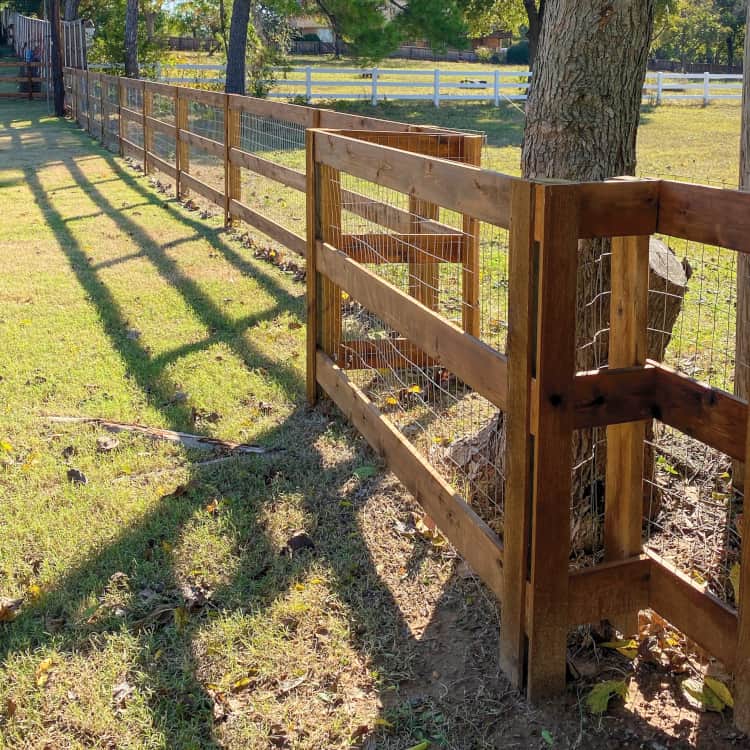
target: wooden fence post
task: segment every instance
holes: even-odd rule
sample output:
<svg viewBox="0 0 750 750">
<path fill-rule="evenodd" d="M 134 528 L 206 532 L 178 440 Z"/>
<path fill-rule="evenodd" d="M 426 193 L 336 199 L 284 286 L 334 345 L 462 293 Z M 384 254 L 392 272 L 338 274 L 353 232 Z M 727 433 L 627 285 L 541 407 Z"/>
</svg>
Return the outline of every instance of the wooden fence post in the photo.
<svg viewBox="0 0 750 750">
<path fill-rule="evenodd" d="M 148 174 L 150 167 L 149 153 L 152 149 L 153 132 L 149 122 L 149 118 L 152 113 L 152 94 L 148 86 L 146 81 L 142 81 L 142 120 L 143 142 L 143 164 L 144 174 Z"/>
<path fill-rule="evenodd" d="M 106 145 L 105 140 L 105 105 L 104 82 L 104 75 L 100 72 L 98 77 L 99 83 L 99 90 L 100 134 L 100 140 L 102 144 Z"/>
<path fill-rule="evenodd" d="M 319 187 L 319 178 L 315 153 L 316 130 L 310 129 L 305 132 L 306 148 L 306 218 L 307 232 L 306 272 L 307 338 L 306 392 L 309 405 L 313 405 L 317 402 L 319 390 L 317 384 L 316 359 L 318 340 L 318 311 L 317 298 L 318 284 L 316 263 L 317 253 L 317 240 L 320 235 L 318 223 L 319 211 L 318 203 Z"/>
<path fill-rule="evenodd" d="M 526 645 L 525 622 L 529 540 L 533 471 L 532 460 L 534 445 L 531 431 L 530 390 L 536 356 L 537 339 L 536 318 L 538 271 L 538 246 L 534 241 L 534 206 L 535 190 L 532 183 L 520 180 L 512 184 L 509 246 L 508 359 L 508 403 L 513 405 L 506 413 L 506 481 L 504 509 L 502 627 L 500 646 L 500 666 L 516 688 L 522 688 L 526 670 Z"/>
<path fill-rule="evenodd" d="M 606 488 L 604 541 L 606 562 L 621 560 L 640 554 L 642 541 L 644 451 L 647 421 L 639 421 L 607 426 L 606 433 Z M 647 356 L 647 317 L 649 274 L 649 237 L 645 236 L 613 237 L 611 252 L 611 285 L 609 351 L 609 368 L 615 368 L 645 365 Z M 623 612 L 611 623 L 627 637 L 637 632 L 637 612 Z"/>
<path fill-rule="evenodd" d="M 232 95 L 224 94 L 225 145 L 224 165 L 225 175 L 225 225 L 229 226 L 232 221 L 231 208 L 231 200 L 241 201 L 241 168 L 231 163 L 231 148 L 240 148 L 241 120 L 241 112 L 230 106 Z"/>
<path fill-rule="evenodd" d="M 536 187 L 537 216 L 542 222 L 536 233 L 540 238 L 537 318 L 538 322 L 536 372 L 536 418 L 533 461 L 533 482 L 530 537 L 530 567 L 527 618 L 528 655 L 527 689 L 529 700 L 534 701 L 562 692 L 565 684 L 568 623 L 568 594 L 572 457 L 572 439 L 574 427 L 573 389 L 575 374 L 577 253 L 578 241 L 578 198 L 576 185 L 546 185 Z"/>
<path fill-rule="evenodd" d="M 120 156 L 124 156 L 124 146 L 123 142 L 124 134 L 124 121 L 121 113 L 121 109 L 123 105 L 123 94 L 125 89 L 121 78 L 118 77 L 118 143 Z"/>
<path fill-rule="evenodd" d="M 750 513 L 746 510 L 743 517 L 741 541 L 740 582 L 737 598 L 739 614 L 737 648 L 734 675 L 735 696 L 734 721 L 736 727 L 745 733 L 750 733 Z M 750 458 L 750 419 L 748 419 L 745 454 L 745 466 Z"/>
<path fill-rule="evenodd" d="M 181 139 L 181 130 L 188 130 L 188 102 L 181 94 L 181 88 L 176 86 L 176 116 L 175 125 L 177 173 L 176 180 L 176 194 L 178 199 L 186 198 L 189 194 L 187 189 L 183 187 L 181 177 L 182 172 L 189 172 L 189 144 Z"/>
<path fill-rule="evenodd" d="M 462 226 L 464 245 L 464 254 L 462 268 L 462 290 L 463 294 L 462 317 L 462 326 L 465 331 L 479 338 L 481 321 L 480 298 L 480 221 L 464 214 L 462 222 Z M 480 135 L 467 135 L 462 138 L 463 156 L 462 162 L 475 166 L 481 166 L 481 155 L 484 136 Z"/>
</svg>

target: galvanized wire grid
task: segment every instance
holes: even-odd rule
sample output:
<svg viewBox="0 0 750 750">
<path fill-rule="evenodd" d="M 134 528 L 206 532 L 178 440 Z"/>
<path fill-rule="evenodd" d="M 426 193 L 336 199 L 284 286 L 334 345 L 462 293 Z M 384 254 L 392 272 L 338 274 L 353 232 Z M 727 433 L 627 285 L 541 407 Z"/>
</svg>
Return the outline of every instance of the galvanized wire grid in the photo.
<svg viewBox="0 0 750 750">
<path fill-rule="evenodd" d="M 340 345 L 332 354 L 353 381 L 466 499 L 492 528 L 502 535 L 504 467 L 502 430 L 492 429 L 497 409 L 374 314 L 327 281 L 325 285 L 340 302 Z M 460 328 L 472 307 L 464 300 L 464 283 L 470 283 L 474 272 L 480 275 L 479 332 L 484 340 L 504 351 L 507 327 L 507 231 L 486 224 L 479 233 L 480 263 L 478 271 L 467 266 L 460 250 L 472 237 L 462 230 L 463 218 L 451 211 L 418 202 L 404 194 L 346 174 L 326 171 L 329 184 L 322 192 L 340 197 L 340 211 L 329 201 L 324 217 L 327 236 L 334 244 L 345 245 L 352 256 L 383 279 L 427 305 Z M 336 314 L 327 317 L 324 341 L 339 340 Z M 404 224 L 396 231 L 380 223 L 384 214 L 395 216 Z M 430 241 L 398 237 L 405 233 L 423 233 Z"/>
<path fill-rule="evenodd" d="M 732 575 L 739 553 L 738 517 L 743 499 L 732 489 L 731 458 L 656 420 L 648 425 L 644 451 L 644 493 L 643 536 L 645 544 L 728 603 L 735 603 Z M 702 382 L 731 392 L 734 388 L 737 269 L 737 252 L 676 238 L 657 236 L 651 239 L 648 309 L 648 356 Z M 605 497 L 606 429 L 577 432 L 574 447 L 571 556 L 574 565 L 594 564 L 603 558 L 603 530 Z M 607 366 L 610 294 L 610 245 L 594 244 L 592 252 L 582 254 L 579 269 L 579 290 L 593 290 L 578 305 L 583 312 L 578 324 L 577 369 L 582 370 Z"/>
<path fill-rule="evenodd" d="M 176 122 L 176 113 L 175 98 L 158 94 L 152 94 L 152 117 L 166 124 L 174 126 Z M 175 152 L 176 148 L 175 137 L 164 132 L 154 129 L 153 131 L 152 142 L 153 153 L 160 158 L 171 164 L 175 164 Z"/>
<path fill-rule="evenodd" d="M 191 132 L 220 143 L 224 144 L 224 107 L 191 101 L 188 105 L 187 120 L 187 129 Z M 224 165 L 223 158 L 207 151 L 199 146 L 191 143 L 188 148 L 189 152 L 189 166 L 188 173 L 217 190 L 223 193 L 225 188 L 224 179 Z M 196 196 L 196 200 L 202 203 L 201 198 Z"/>
</svg>

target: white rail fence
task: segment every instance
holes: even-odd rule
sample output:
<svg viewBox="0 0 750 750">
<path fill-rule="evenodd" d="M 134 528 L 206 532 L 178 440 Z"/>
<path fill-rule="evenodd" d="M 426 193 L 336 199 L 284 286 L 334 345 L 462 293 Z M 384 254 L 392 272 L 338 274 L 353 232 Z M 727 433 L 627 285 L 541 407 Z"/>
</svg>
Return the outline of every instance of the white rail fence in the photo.
<svg viewBox="0 0 750 750">
<path fill-rule="evenodd" d="M 525 101 L 532 73 L 522 70 L 497 69 L 486 71 L 471 69 L 456 70 L 434 69 L 363 68 L 327 68 L 307 66 L 275 69 L 276 80 L 272 82 L 269 98 L 303 100 L 307 101 L 343 99 L 370 101 L 374 106 L 380 102 L 394 100 L 430 101 L 436 106 L 446 101 L 475 101 L 491 103 L 496 106 L 506 101 Z M 658 105 L 667 102 L 683 102 L 698 101 L 705 105 L 721 100 L 741 101 L 743 75 L 729 74 L 688 74 L 655 72 L 647 74 L 643 92 L 645 101 Z M 217 87 L 224 86 L 224 65 L 157 65 L 146 73 L 149 78 L 165 83 Z M 117 71 L 119 66 L 90 64 L 91 69 Z"/>
<path fill-rule="evenodd" d="M 33 50 L 38 49 L 43 71 L 43 78 L 47 79 L 50 41 L 50 25 L 48 21 L 30 17 L 4 8 L 0 13 L 0 23 L 5 30 L 10 43 L 18 57 L 23 57 L 24 47 L 29 47 Z M 61 42 L 64 67 L 86 68 L 86 42 L 85 23 L 81 18 L 73 21 L 61 21 Z"/>
</svg>

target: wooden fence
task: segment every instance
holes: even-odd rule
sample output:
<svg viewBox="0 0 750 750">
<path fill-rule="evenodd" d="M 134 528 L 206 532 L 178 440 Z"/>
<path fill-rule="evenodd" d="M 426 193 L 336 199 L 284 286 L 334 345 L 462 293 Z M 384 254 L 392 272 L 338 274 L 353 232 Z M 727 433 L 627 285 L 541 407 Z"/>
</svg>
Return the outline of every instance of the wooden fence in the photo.
<svg viewBox="0 0 750 750">
<path fill-rule="evenodd" d="M 304 224 L 305 162 L 305 129 L 322 127 L 387 131 L 394 135 L 401 132 L 428 133 L 439 136 L 441 156 L 448 156 L 451 147 L 457 155 L 461 153 L 459 143 L 466 137 L 477 138 L 442 129 L 397 123 L 310 107 L 269 102 L 265 100 L 108 75 L 75 69 L 65 69 L 66 96 L 72 115 L 84 129 L 110 147 L 141 162 L 146 172 L 161 172 L 174 180 L 178 196 L 185 197 L 191 192 L 220 207 L 227 222 L 242 220 L 301 256 L 307 254 Z M 278 218 L 269 216 L 267 206 L 250 204 L 242 196 L 243 172 L 250 173 L 255 181 L 267 180 L 298 196 L 301 206 L 301 224 L 296 232 Z M 403 224 L 403 217 L 390 209 L 388 221 Z M 195 167 L 199 156 L 210 169 L 204 169 L 205 177 Z"/>
<path fill-rule="evenodd" d="M 638 610 L 652 608 L 735 672 L 736 721 L 745 731 L 750 727 L 750 608 L 738 612 L 642 544 L 645 422 L 658 420 L 734 458 L 746 459 L 748 403 L 646 358 L 649 236 L 657 233 L 750 253 L 750 194 L 666 181 L 615 181 L 593 184 L 540 184 L 385 146 L 350 132 L 308 130 L 308 397 L 313 403 L 322 389 L 357 427 L 502 603 L 501 658 L 505 672 L 535 700 L 561 691 L 565 685 L 567 636 L 572 626 L 604 620 L 634 622 Z M 385 412 L 354 378 L 368 363 L 342 357 L 342 314 L 354 301 L 392 330 L 390 336 L 371 339 L 367 355 L 398 338 L 400 351 L 416 350 L 504 412 L 508 423 L 502 540 Z M 470 324 L 449 322 L 427 301 L 379 271 L 384 265 L 428 260 L 441 268 L 433 284 L 449 277 L 442 268 L 473 263 L 473 244 L 454 230 L 458 242 L 436 244 L 437 234 L 383 233 L 379 236 L 348 233 L 346 214 L 352 210 L 342 192 L 349 179 L 368 181 L 408 197 L 421 217 L 427 206 L 438 206 L 462 219 L 509 230 L 509 330 L 507 350 L 500 350 L 473 336 Z M 607 426 L 605 562 L 578 570 L 570 570 L 572 445 L 575 430 Z M 575 371 L 579 239 L 611 237 L 610 367 L 591 372 Z M 743 545 L 738 602 L 750 602 L 750 544 Z M 400 140 L 417 151 L 419 136 L 404 134 Z M 416 367 L 402 357 L 394 368 Z M 363 343 L 348 343 L 349 349 L 364 352 Z"/>
<path fill-rule="evenodd" d="M 191 190 L 223 209 L 226 220 L 241 219 L 307 258 L 308 400 L 326 392 L 387 462 L 436 524 L 502 603 L 501 662 L 509 677 L 534 700 L 560 691 L 565 684 L 567 635 L 572 626 L 604 620 L 632 623 L 638 610 L 652 608 L 735 672 L 735 721 L 750 730 L 750 610 L 732 606 L 643 543 L 644 444 L 648 425 L 665 424 L 735 460 L 745 461 L 750 436 L 747 402 L 646 357 L 649 236 L 659 234 L 721 248 L 733 255 L 750 252 L 750 194 L 667 181 L 623 180 L 591 184 L 540 184 L 480 169 L 481 137 L 404 125 L 310 108 L 66 69 L 66 84 L 74 117 L 97 138 L 174 179 L 180 194 Z M 450 408 L 466 404 L 506 415 L 506 442 L 495 446 L 504 457 L 502 524 L 497 524 L 440 463 L 440 454 L 411 437 L 412 423 L 397 421 L 404 402 L 422 410 L 429 398 L 445 401 L 451 391 Z M 575 432 L 604 427 L 607 439 L 604 562 L 571 570 L 572 449 Z M 579 239 L 612 238 L 608 368 L 576 371 Z M 251 205 L 252 191 L 242 189 L 242 171 L 306 197 L 303 232 Z M 737 602 L 750 602 L 750 545 L 741 545 Z M 217 166 L 217 182 L 196 176 L 196 150 Z M 275 148 L 274 133 L 295 132 L 286 156 Z M 489 296 L 505 289 L 508 304 L 485 312 Z M 397 391 L 381 391 L 389 371 L 404 386 Z M 503 271 L 486 284 L 484 264 Z M 408 371 L 421 373 L 423 388 L 406 378 Z M 743 539 L 750 539 L 750 522 L 745 515 Z M 507 236 L 507 267 L 502 248 L 499 236 Z"/>
</svg>

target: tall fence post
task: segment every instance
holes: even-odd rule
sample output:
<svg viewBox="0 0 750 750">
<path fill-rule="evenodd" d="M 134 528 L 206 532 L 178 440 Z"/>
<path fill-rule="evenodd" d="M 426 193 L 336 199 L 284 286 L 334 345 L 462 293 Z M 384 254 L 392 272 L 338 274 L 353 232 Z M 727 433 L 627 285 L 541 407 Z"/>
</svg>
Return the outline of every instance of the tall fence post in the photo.
<svg viewBox="0 0 750 750">
<path fill-rule="evenodd" d="M 536 411 L 529 548 L 529 576 L 526 617 L 528 650 L 527 691 L 530 701 L 536 701 L 563 691 L 565 686 L 568 621 L 568 594 L 570 543 L 570 514 L 572 483 L 571 455 L 574 426 L 574 406 L 573 391 L 575 375 L 577 255 L 578 249 L 578 195 L 576 185 L 546 185 L 537 187 L 537 234 L 540 238 L 537 319 L 536 393 L 532 411 Z"/>
<path fill-rule="evenodd" d="M 612 562 L 626 559 L 640 554 L 642 541 L 644 450 L 647 421 L 635 421 L 606 426 L 606 489 L 604 538 L 605 561 Z M 645 236 L 613 237 L 611 252 L 611 284 L 609 350 L 608 365 L 610 369 L 645 365 L 647 356 L 647 328 L 649 276 L 649 237 Z M 609 619 L 626 637 L 637 633 L 637 611 L 624 611 Z"/>
<path fill-rule="evenodd" d="M 534 438 L 531 433 L 530 383 L 535 374 L 537 342 L 536 316 L 538 285 L 538 245 L 534 240 L 534 185 L 525 181 L 515 181 L 511 187 L 511 214 L 509 238 L 508 361 L 508 403 L 513 405 L 506 413 L 506 473 L 503 546 L 502 636 L 500 640 L 500 666 L 515 687 L 521 690 L 525 678 L 527 657 L 525 621 L 533 472 Z"/>
<path fill-rule="evenodd" d="M 312 66 L 306 66 L 305 71 L 305 96 L 308 103 L 312 101 Z"/>
<path fill-rule="evenodd" d="M 99 73 L 98 79 L 99 83 L 99 103 L 100 125 L 100 140 L 103 145 L 106 145 L 105 136 L 105 128 L 106 124 L 105 119 L 105 102 L 104 79 L 104 74 Z"/>
<path fill-rule="evenodd" d="M 176 114 L 175 125 L 177 173 L 176 178 L 176 194 L 179 200 L 188 196 L 188 191 L 183 187 L 182 183 L 181 174 L 189 171 L 189 144 L 181 139 L 181 130 L 188 130 L 188 102 L 181 93 L 182 89 L 176 86 L 176 102 L 175 106 Z"/>
<path fill-rule="evenodd" d="M 734 673 L 735 693 L 734 722 L 736 727 L 746 733 L 750 732 L 750 513 L 744 512 L 741 533 L 741 550 L 739 591 L 736 596 L 738 603 L 738 631 L 736 659 Z M 746 428 L 745 465 L 750 461 L 750 418 Z"/>
<path fill-rule="evenodd" d="M 703 77 L 703 107 L 708 106 L 710 102 L 710 72 L 704 72 Z"/>
<path fill-rule="evenodd" d="M 494 72 L 494 79 L 493 96 L 494 106 L 497 107 L 500 105 L 500 87 L 501 77 L 500 70 L 496 69 Z"/>
<path fill-rule="evenodd" d="M 662 71 L 658 71 L 656 78 L 657 83 L 656 84 L 657 88 L 656 93 L 656 105 L 662 105 L 663 87 L 663 83 L 664 75 Z"/>
<path fill-rule="evenodd" d="M 433 91 L 433 103 L 435 107 L 440 107 L 440 87 L 441 83 L 440 78 L 440 69 L 438 68 L 434 69 Z"/>
<path fill-rule="evenodd" d="M 128 103 L 123 104 L 123 96 L 125 88 L 119 75 L 117 79 L 118 93 L 118 144 L 120 156 L 124 156 L 124 146 L 123 139 L 125 134 L 124 121 L 122 114 L 122 107 Z"/>
<path fill-rule="evenodd" d="M 152 108 L 151 104 L 152 100 L 151 92 L 146 81 L 142 81 L 141 87 L 142 95 L 142 121 L 143 159 L 144 174 L 148 174 L 150 169 L 149 153 L 152 149 L 152 136 L 153 134 L 149 119 L 152 113 Z"/>
<path fill-rule="evenodd" d="M 318 224 L 319 210 L 318 202 L 319 190 L 319 177 L 315 155 L 315 144 L 316 130 L 308 129 L 305 134 L 306 144 L 306 224 L 307 228 L 306 264 L 307 344 L 306 392 L 309 405 L 313 405 L 317 402 L 319 390 L 317 383 L 316 360 L 318 341 L 318 311 L 317 294 L 318 290 L 317 267 L 317 240 L 320 235 L 320 229 Z"/>
<path fill-rule="evenodd" d="M 378 67 L 373 67 L 372 72 L 371 102 L 372 106 L 377 106 L 378 102 Z"/>
<path fill-rule="evenodd" d="M 231 150 L 240 147 L 241 112 L 231 106 L 234 95 L 224 94 L 225 144 L 225 225 L 229 226 L 232 221 L 232 208 L 231 204 L 232 200 L 241 201 L 241 168 L 233 163 Z"/>
</svg>

